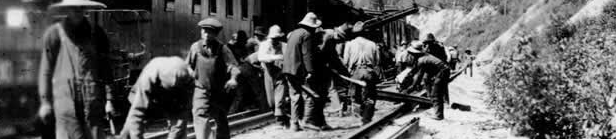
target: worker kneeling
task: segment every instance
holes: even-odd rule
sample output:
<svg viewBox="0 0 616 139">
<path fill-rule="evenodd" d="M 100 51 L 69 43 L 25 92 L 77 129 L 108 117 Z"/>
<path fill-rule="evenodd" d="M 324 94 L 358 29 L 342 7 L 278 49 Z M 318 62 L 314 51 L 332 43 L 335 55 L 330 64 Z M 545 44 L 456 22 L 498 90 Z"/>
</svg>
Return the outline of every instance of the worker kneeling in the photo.
<svg viewBox="0 0 616 139">
<path fill-rule="evenodd" d="M 194 80 L 191 75 L 191 72 L 184 60 L 178 57 L 160 57 L 153 59 L 146 65 L 138 78 L 129 95 L 129 100 L 131 104 L 123 130 L 121 133 L 122 138 L 126 138 L 139 139 L 144 138 L 145 120 L 152 117 L 158 113 L 167 118 L 169 132 L 168 139 L 175 139 L 186 138 L 186 126 L 191 114 L 190 100 L 192 99 L 192 91 L 194 84 Z"/>
</svg>

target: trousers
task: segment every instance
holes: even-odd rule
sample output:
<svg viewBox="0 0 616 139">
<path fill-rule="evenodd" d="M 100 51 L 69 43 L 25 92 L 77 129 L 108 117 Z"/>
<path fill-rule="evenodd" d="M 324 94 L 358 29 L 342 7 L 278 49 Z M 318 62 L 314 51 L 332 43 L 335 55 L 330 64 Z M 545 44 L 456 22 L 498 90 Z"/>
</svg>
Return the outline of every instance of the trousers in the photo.
<svg viewBox="0 0 616 139">
<path fill-rule="evenodd" d="M 225 104 L 213 104 L 210 97 L 208 92 L 209 91 L 201 88 L 195 88 L 193 100 L 193 123 L 195 131 L 196 139 L 204 139 L 209 138 L 213 124 L 208 121 L 213 119 L 216 126 L 216 131 L 215 135 L 214 135 L 216 139 L 230 139 L 230 134 L 227 116 L 227 108 Z"/>
<path fill-rule="evenodd" d="M 349 91 L 353 97 L 354 102 L 360 105 L 359 113 L 362 118 L 361 120 L 363 124 L 371 122 L 373 116 L 374 116 L 376 100 L 374 98 L 376 94 L 376 84 L 378 81 L 378 75 L 372 68 L 363 66 L 355 70 L 352 74 L 352 78 L 364 81 L 367 83 L 367 86 L 363 87 L 359 85 L 351 84 Z"/>
<path fill-rule="evenodd" d="M 291 101 L 291 107 L 290 111 L 291 115 L 290 119 L 292 123 L 296 123 L 303 118 L 304 99 L 303 99 L 302 95 L 306 95 L 303 90 L 301 86 L 305 83 L 301 78 L 291 75 L 285 75 L 285 78 L 287 82 L 288 88 L 289 97 Z"/>
<path fill-rule="evenodd" d="M 444 118 L 444 104 L 446 99 L 448 99 L 448 86 L 450 74 L 449 68 L 444 70 L 441 70 L 436 76 L 434 82 L 434 83 L 431 88 L 430 95 L 431 98 L 435 98 L 436 100 L 435 104 L 434 113 L 435 114 L 437 118 Z"/>
</svg>

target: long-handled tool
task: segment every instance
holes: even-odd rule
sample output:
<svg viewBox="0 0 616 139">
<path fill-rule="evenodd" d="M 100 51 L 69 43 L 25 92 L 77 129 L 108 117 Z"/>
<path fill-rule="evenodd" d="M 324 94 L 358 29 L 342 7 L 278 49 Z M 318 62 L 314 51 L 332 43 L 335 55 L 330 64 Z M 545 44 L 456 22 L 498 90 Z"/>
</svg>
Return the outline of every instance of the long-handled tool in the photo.
<svg viewBox="0 0 616 139">
<path fill-rule="evenodd" d="M 107 114 L 107 120 L 109 121 L 110 131 L 112 135 L 116 135 L 117 133 L 116 131 L 114 122 L 112 116 L 111 118 L 111 114 Z"/>
</svg>

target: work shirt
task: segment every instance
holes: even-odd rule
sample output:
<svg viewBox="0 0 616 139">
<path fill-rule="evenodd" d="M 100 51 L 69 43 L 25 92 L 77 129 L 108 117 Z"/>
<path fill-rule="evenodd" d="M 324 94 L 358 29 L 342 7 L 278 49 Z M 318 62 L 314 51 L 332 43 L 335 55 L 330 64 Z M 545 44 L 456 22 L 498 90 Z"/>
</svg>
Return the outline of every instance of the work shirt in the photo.
<svg viewBox="0 0 616 139">
<path fill-rule="evenodd" d="M 344 50 L 344 58 L 343 62 L 349 69 L 350 72 L 356 69 L 361 66 L 368 66 L 372 68 L 377 65 L 380 60 L 378 46 L 373 42 L 362 37 L 358 37 L 353 40 L 346 43 L 346 46 Z"/>
<path fill-rule="evenodd" d="M 449 70 L 449 68 L 447 65 L 447 63 L 436 57 L 430 54 L 424 54 L 424 55 L 418 58 L 417 64 L 417 68 L 419 68 L 426 73 L 428 77 L 435 77 L 435 75 L 439 72 L 443 70 Z"/>
<path fill-rule="evenodd" d="M 328 74 L 323 73 L 330 73 L 329 69 L 337 70 L 335 71 L 346 76 L 350 76 L 349 72 L 344 65 L 342 61 L 343 57 L 343 53 L 345 45 L 344 45 L 347 40 L 347 34 L 339 28 L 334 29 L 325 29 L 322 35 L 321 40 L 321 44 L 318 45 L 319 48 L 317 52 L 318 56 L 315 57 L 315 61 L 320 61 L 315 63 L 316 64 L 315 68 L 322 74 L 327 76 Z"/>
<path fill-rule="evenodd" d="M 318 48 L 314 45 L 313 34 L 314 36 L 314 29 L 306 26 L 300 25 L 300 28 L 293 30 L 295 31 L 290 32 L 288 37 L 287 48 L 284 52 L 283 59 L 283 73 L 300 77 L 305 77 L 309 73 L 313 73 L 314 71 L 313 67 L 314 53 Z"/>
<path fill-rule="evenodd" d="M 171 120 L 170 122 L 177 122 L 174 124 L 170 124 L 171 133 L 168 138 L 178 139 L 186 137 L 186 124 L 190 118 L 190 105 L 194 83 L 192 76 L 187 64 L 180 57 L 159 57 L 151 60 L 143 69 L 140 75 L 130 93 L 129 98 L 131 105 L 124 128 L 123 127 L 122 136 L 130 136 L 130 138 L 143 138 L 145 126 L 145 121 L 159 114 Z"/>
<path fill-rule="evenodd" d="M 74 139 L 85 138 L 100 138 L 105 136 L 100 129 L 104 122 L 104 105 L 106 99 L 114 99 L 108 88 L 112 75 L 109 57 L 109 43 L 103 30 L 97 26 L 91 26 L 85 21 L 76 26 L 69 26 L 62 22 L 51 25 L 42 37 L 42 46 L 43 50 L 39 73 L 39 93 L 42 105 L 51 105 L 55 118 L 56 138 L 70 138 Z"/>
<path fill-rule="evenodd" d="M 257 57 L 260 62 L 269 62 L 278 61 L 282 60 L 283 50 L 284 49 L 285 49 L 287 44 L 282 42 L 274 44 L 274 40 L 270 39 L 268 39 L 260 43 L 259 44 L 259 48 L 257 52 L 258 56 Z"/>
<path fill-rule="evenodd" d="M 417 59 L 416 64 L 410 67 L 410 74 L 414 78 L 410 86 L 412 88 L 419 88 L 421 83 L 423 82 L 424 86 L 428 86 L 432 85 L 435 81 L 443 81 L 448 80 L 449 77 L 439 77 L 439 74 L 440 75 L 445 71 L 449 72 L 450 69 L 447 63 L 432 55 L 431 54 L 423 53 L 423 55 L 418 58 Z"/>
<path fill-rule="evenodd" d="M 223 91 L 225 83 L 229 80 L 229 75 L 234 76 L 240 73 L 238 68 L 238 64 L 232 53 L 227 46 L 223 45 L 218 41 L 214 40 L 211 40 L 205 43 L 201 40 L 194 43 L 191 47 L 189 54 L 187 58 L 187 62 L 190 68 L 194 70 L 196 81 L 195 83 L 197 88 L 204 89 L 211 93 L 211 97 L 213 101 L 223 101 L 225 97 Z"/>
<path fill-rule="evenodd" d="M 277 76 L 282 73 L 282 62 L 283 52 L 286 47 L 287 44 L 282 42 L 274 44 L 274 40 L 270 39 L 267 39 L 259 44 L 259 49 L 257 52 L 257 58 L 261 63 L 262 67 L 265 68 L 268 73 L 273 76 Z"/>
<path fill-rule="evenodd" d="M 427 47 L 426 52 L 427 53 L 432 55 L 443 61 L 446 61 L 447 59 L 447 53 L 444 48 L 444 47 L 439 44 L 439 42 L 435 41 L 427 41 L 423 42 L 426 47 Z"/>
</svg>

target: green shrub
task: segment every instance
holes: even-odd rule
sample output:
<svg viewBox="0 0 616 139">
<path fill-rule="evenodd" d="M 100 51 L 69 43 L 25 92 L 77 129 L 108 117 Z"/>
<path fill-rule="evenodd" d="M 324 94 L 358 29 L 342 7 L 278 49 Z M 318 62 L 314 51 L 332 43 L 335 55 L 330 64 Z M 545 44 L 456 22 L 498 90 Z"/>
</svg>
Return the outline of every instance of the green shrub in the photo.
<svg viewBox="0 0 616 139">
<path fill-rule="evenodd" d="M 559 38 L 536 45 L 552 50 L 539 55 L 551 55 L 545 59 L 528 59 L 514 60 L 510 58 L 506 58 L 496 63 L 493 74 L 489 76 L 486 82 L 488 89 L 487 95 L 489 96 L 488 103 L 490 107 L 496 110 L 498 117 L 504 120 L 520 134 L 534 138 L 609 138 L 616 131 L 607 124 L 613 116 L 608 105 L 609 98 L 616 93 L 616 29 L 611 27 L 613 18 L 608 13 L 605 16 L 588 20 L 576 26 L 574 30 L 553 27 L 552 34 L 548 33 L 542 35 L 558 36 Z M 564 36 L 561 31 L 573 31 Z M 606 12 L 612 10 L 616 8 L 606 8 Z"/>
</svg>

